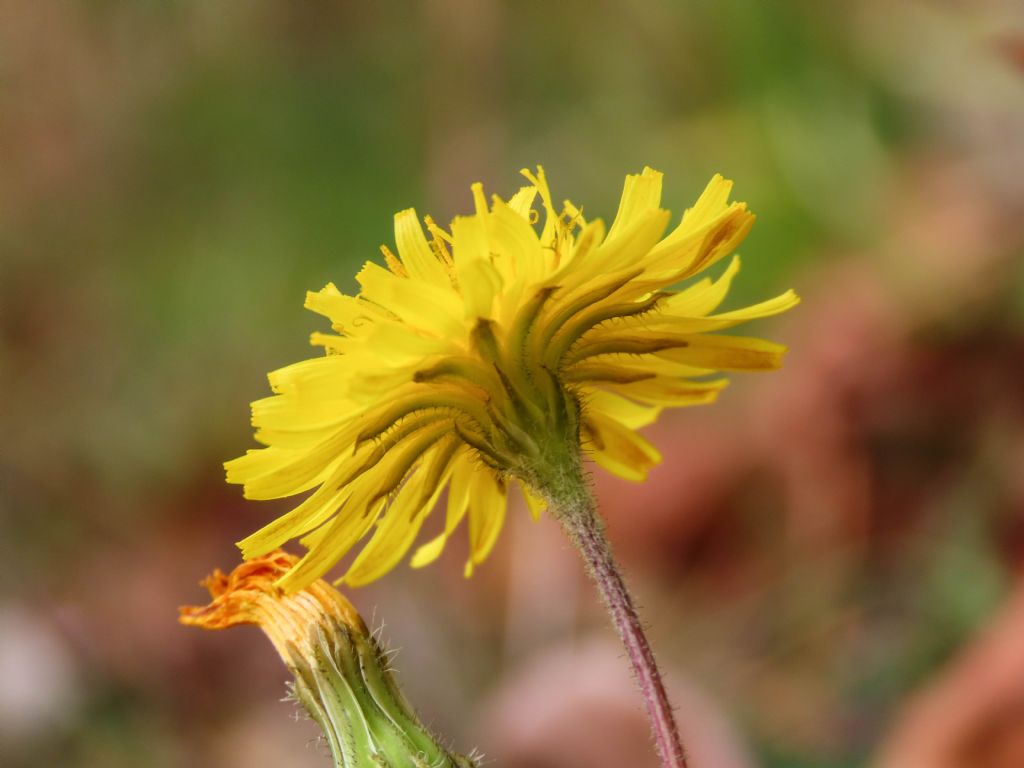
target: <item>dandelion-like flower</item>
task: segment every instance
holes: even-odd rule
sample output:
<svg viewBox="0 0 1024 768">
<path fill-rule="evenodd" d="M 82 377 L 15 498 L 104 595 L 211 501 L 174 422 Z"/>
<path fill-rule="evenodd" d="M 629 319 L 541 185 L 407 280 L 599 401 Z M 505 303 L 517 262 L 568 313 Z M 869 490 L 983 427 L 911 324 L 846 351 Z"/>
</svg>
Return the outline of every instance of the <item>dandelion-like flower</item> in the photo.
<svg viewBox="0 0 1024 768">
<path fill-rule="evenodd" d="M 179 622 L 215 631 L 249 623 L 261 627 L 295 678 L 291 693 L 321 728 L 335 765 L 341 768 L 477 768 L 477 761 L 449 752 L 419 720 L 399 688 L 390 668 L 388 656 L 349 601 L 324 581 L 314 581 L 302 590 L 288 595 L 273 584 L 298 560 L 294 556 L 279 550 L 239 565 L 229 574 L 216 570 L 202 582 L 212 596 L 209 605 L 180 608 Z"/>
<path fill-rule="evenodd" d="M 358 273 L 359 294 L 346 296 L 332 284 L 307 295 L 306 307 L 329 318 L 335 333 L 314 333 L 311 341 L 326 353 L 269 374 L 273 396 L 252 403 L 256 439 L 265 446 L 227 463 L 228 481 L 243 484 L 247 498 L 271 499 L 311 492 L 297 507 L 239 543 L 245 557 L 253 559 L 297 537 L 309 551 L 279 582 L 287 590 L 299 589 L 325 573 L 364 538 L 369 537 L 341 579 L 351 585 L 365 584 L 393 568 L 414 545 L 426 518 L 448 488 L 444 530 L 414 550 L 413 567 L 435 560 L 464 518 L 468 518 L 470 548 L 467 575 L 488 556 L 503 524 L 509 487 L 519 485 L 533 514 L 578 504 L 583 453 L 609 472 L 640 481 L 661 455 L 637 430 L 655 420 L 662 408 L 712 403 L 726 383 L 716 372 L 769 370 L 779 367 L 785 347 L 764 340 L 716 333 L 791 308 L 799 301 L 791 291 L 759 304 L 732 311 L 717 311 L 741 265 L 736 256 L 716 278 L 704 277 L 675 289 L 729 255 L 748 233 L 755 218 L 744 203 L 728 201 L 732 183 L 717 175 L 669 234 L 670 213 L 660 207 L 662 174 L 650 169 L 627 177 L 617 215 L 609 228 L 568 201 L 555 207 L 542 168 L 510 199 L 486 198 L 480 184 L 472 185 L 475 213 L 455 218 L 448 231 L 408 209 L 395 215 L 396 253 L 382 246 L 385 267 L 371 261 Z"/>
</svg>

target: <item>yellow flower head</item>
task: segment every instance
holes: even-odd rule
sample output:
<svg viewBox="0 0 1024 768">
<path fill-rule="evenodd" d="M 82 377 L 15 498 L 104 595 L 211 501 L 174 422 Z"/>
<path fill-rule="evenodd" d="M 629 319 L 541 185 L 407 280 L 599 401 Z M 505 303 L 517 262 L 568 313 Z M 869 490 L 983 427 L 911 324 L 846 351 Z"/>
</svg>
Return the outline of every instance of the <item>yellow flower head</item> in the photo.
<svg viewBox="0 0 1024 768">
<path fill-rule="evenodd" d="M 789 309 L 799 301 L 792 291 L 742 310 L 716 312 L 740 266 L 737 256 L 716 279 L 703 278 L 678 291 L 670 288 L 700 273 L 734 250 L 755 221 L 744 203 L 728 202 L 732 183 L 717 175 L 668 235 L 669 212 L 660 208 L 662 174 L 650 169 L 627 177 L 617 216 L 609 228 L 567 201 L 556 210 L 542 168 L 510 200 L 486 199 L 480 184 L 472 185 L 475 214 L 455 218 L 448 232 L 409 209 L 395 215 L 396 254 L 382 247 L 386 268 L 369 261 L 357 276 L 359 295 L 344 295 L 332 284 L 307 295 L 306 307 L 329 318 L 335 333 L 312 335 L 327 354 L 277 370 L 268 377 L 275 395 L 252 404 L 256 439 L 266 445 L 226 464 L 229 482 L 244 484 L 247 498 L 272 499 L 315 490 L 294 509 L 239 543 L 246 558 L 259 556 L 298 536 L 309 552 L 279 583 L 296 590 L 323 574 L 372 531 L 342 580 L 353 586 L 368 583 L 396 565 L 414 543 L 424 521 L 447 486 L 447 513 L 443 532 L 417 549 L 411 563 L 419 567 L 435 559 L 464 517 L 468 517 L 470 546 L 467 574 L 490 553 L 503 522 L 509 483 L 519 484 L 535 517 L 569 474 L 577 471 L 582 450 L 607 471 L 640 481 L 661 456 L 636 430 L 654 421 L 662 408 L 711 403 L 727 382 L 714 372 L 777 369 L 785 348 L 763 340 L 710 333 Z"/>
</svg>

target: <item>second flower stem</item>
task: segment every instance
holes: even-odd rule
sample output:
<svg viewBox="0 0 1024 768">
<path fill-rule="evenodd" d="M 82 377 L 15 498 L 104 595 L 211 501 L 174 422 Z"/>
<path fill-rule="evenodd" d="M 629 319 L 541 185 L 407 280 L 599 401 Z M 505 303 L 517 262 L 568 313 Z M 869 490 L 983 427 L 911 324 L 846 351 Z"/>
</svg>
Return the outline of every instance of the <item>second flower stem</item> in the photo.
<svg viewBox="0 0 1024 768">
<path fill-rule="evenodd" d="M 583 557 L 587 570 L 599 591 L 626 650 L 646 705 L 656 746 L 664 768 L 687 768 L 687 761 L 673 713 L 661 676 L 632 599 L 626 587 L 613 556 L 592 496 L 588 490 L 577 489 L 570 498 L 560 501 L 553 499 L 552 510 Z"/>
</svg>

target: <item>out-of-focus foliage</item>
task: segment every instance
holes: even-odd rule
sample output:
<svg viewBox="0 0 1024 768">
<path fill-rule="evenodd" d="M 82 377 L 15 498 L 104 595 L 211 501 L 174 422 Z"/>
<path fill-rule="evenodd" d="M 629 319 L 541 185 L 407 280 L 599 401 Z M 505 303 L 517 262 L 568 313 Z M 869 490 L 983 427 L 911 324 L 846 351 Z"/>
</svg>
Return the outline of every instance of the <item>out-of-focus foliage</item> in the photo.
<svg viewBox="0 0 1024 768">
<path fill-rule="evenodd" d="M 220 462 L 249 446 L 248 402 L 266 393 L 265 372 L 296 358 L 318 319 L 301 309 L 304 291 L 334 279 L 341 288 L 389 235 L 392 212 L 411 205 L 444 219 L 469 207 L 466 184 L 480 178 L 491 191 L 512 192 L 519 167 L 541 163 L 570 192 L 611 215 L 622 174 L 649 165 L 667 173 L 667 204 L 692 199 L 713 171 L 725 173 L 758 215 L 736 286 L 737 305 L 795 284 L 806 304 L 765 332 L 793 347 L 785 372 L 738 383 L 714 408 L 680 415 L 655 428 L 667 458 L 647 486 L 601 485 L 611 532 L 649 617 L 697 765 L 1015 768 L 1023 763 L 1021 565 L 1024 560 L 1024 278 L 1024 18 L 1017 2 L 787 2 L 499 3 L 492 0 L 356 3 L 65 2 L 0 0 L 0 555 L 0 763 L 6 766 L 320 765 L 324 759 L 278 701 L 285 677 L 257 636 L 202 637 L 175 627 L 175 606 L 198 599 L 195 578 L 237 556 L 230 543 L 275 514 L 269 505 L 248 505 L 223 484 Z M 410 698 L 464 752 L 477 745 L 505 766 L 640 765 L 650 751 L 638 703 L 597 608 L 555 526 L 518 512 L 493 561 L 468 583 L 459 575 L 465 550 L 413 578 L 404 571 L 351 596 L 364 614 L 384 617 Z"/>
</svg>

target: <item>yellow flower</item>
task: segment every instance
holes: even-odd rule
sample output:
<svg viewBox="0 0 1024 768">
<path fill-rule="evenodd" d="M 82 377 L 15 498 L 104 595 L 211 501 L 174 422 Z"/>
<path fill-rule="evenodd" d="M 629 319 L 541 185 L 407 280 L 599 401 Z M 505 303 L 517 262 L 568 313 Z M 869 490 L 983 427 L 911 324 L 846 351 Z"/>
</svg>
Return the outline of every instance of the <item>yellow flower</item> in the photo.
<svg viewBox="0 0 1024 768">
<path fill-rule="evenodd" d="M 448 752 L 419 720 L 403 696 L 389 668 L 388 658 L 349 601 L 323 581 L 315 580 L 300 591 L 286 596 L 275 584 L 298 559 L 280 550 L 239 565 L 229 575 L 217 570 L 202 582 L 212 596 L 209 605 L 180 608 L 179 622 L 213 631 L 250 623 L 261 627 L 295 678 L 292 693 L 322 729 L 336 766 L 351 768 L 379 768 L 383 766 L 408 766 L 446 768 L 475 768 L 476 760 Z"/>
<path fill-rule="evenodd" d="M 655 420 L 662 408 L 711 403 L 727 382 L 714 372 L 777 369 L 785 347 L 759 339 L 713 334 L 746 321 L 783 312 L 799 302 L 793 291 L 744 309 L 716 312 L 740 266 L 737 256 L 716 279 L 704 277 L 677 291 L 672 287 L 699 274 L 734 250 L 755 221 L 744 203 L 728 202 L 732 183 L 717 175 L 668 235 L 669 212 L 660 208 L 662 174 L 648 168 L 627 178 L 616 218 L 609 229 L 569 202 L 556 209 L 541 168 L 522 174 L 531 182 L 506 201 L 494 196 L 489 204 L 479 183 L 472 186 L 475 214 L 455 218 L 447 232 L 425 217 L 426 234 L 413 209 L 395 216 L 396 254 L 382 246 L 386 268 L 369 261 L 358 274 L 359 295 L 344 295 L 332 284 L 307 295 L 306 307 L 329 318 L 335 334 L 313 333 L 312 341 L 327 353 L 269 374 L 274 396 L 252 403 L 256 440 L 266 445 L 226 464 L 228 481 L 244 484 L 247 498 L 270 499 L 314 491 L 294 509 L 239 543 L 245 557 L 256 557 L 298 536 L 309 552 L 279 583 L 292 591 L 320 576 L 373 531 L 341 580 L 351 585 L 365 584 L 393 568 L 411 547 L 445 487 L 448 491 L 444 530 L 415 551 L 413 567 L 433 562 L 464 517 L 468 519 L 470 551 L 466 575 L 490 553 L 503 522 L 509 484 L 519 484 L 535 517 L 578 469 L 581 450 L 611 473 L 639 482 L 660 459 L 658 451 L 635 431 Z"/>
</svg>

